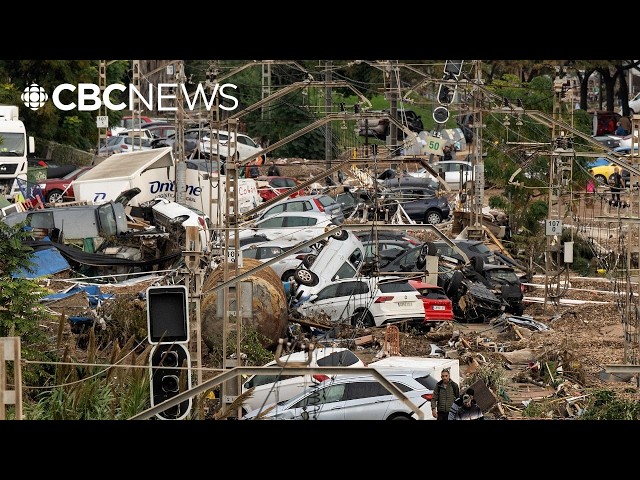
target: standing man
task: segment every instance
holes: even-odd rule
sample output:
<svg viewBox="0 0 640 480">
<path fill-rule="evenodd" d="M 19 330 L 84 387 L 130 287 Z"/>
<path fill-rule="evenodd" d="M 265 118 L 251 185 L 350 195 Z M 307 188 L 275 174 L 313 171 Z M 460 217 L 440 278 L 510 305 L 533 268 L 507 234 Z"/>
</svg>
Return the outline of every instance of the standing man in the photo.
<svg viewBox="0 0 640 480">
<path fill-rule="evenodd" d="M 273 160 L 271 160 L 270 165 L 268 169 L 267 175 L 270 176 L 281 176 L 280 170 Z"/>
<path fill-rule="evenodd" d="M 612 184 L 611 188 L 612 198 L 612 206 L 616 207 L 620 207 L 621 203 L 620 192 L 624 189 L 624 185 L 620 171 L 620 167 L 616 166 L 612 175 Z"/>
<path fill-rule="evenodd" d="M 459 385 L 450 378 L 450 368 L 446 368 L 441 371 L 441 380 L 436 385 L 434 389 L 431 401 L 432 412 L 432 416 L 438 420 L 447 420 L 452 405 L 459 396 Z"/>
</svg>

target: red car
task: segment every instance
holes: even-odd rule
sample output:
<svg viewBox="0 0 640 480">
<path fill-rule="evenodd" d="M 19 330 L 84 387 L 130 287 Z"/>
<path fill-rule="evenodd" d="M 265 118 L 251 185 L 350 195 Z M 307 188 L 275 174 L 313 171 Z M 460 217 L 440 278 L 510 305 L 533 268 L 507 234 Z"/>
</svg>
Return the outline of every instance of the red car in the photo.
<svg viewBox="0 0 640 480">
<path fill-rule="evenodd" d="M 59 203 L 65 201 L 71 201 L 75 200 L 74 192 L 71 182 L 92 168 L 92 166 L 83 166 L 77 168 L 60 178 L 48 178 L 38 185 L 45 203 Z"/>
<path fill-rule="evenodd" d="M 264 199 L 262 200 L 267 201 L 285 192 L 289 189 L 295 187 L 300 183 L 294 177 L 276 176 L 259 176 L 254 178 L 257 183 L 259 195 Z M 289 196 L 290 199 L 305 194 L 304 189 L 301 189 Z"/>
<path fill-rule="evenodd" d="M 420 292 L 425 310 L 425 314 L 424 327 L 433 327 L 443 321 L 453 321 L 454 316 L 452 302 L 447 296 L 443 288 L 439 286 L 426 283 L 419 280 L 409 280 L 409 283 Z"/>
</svg>

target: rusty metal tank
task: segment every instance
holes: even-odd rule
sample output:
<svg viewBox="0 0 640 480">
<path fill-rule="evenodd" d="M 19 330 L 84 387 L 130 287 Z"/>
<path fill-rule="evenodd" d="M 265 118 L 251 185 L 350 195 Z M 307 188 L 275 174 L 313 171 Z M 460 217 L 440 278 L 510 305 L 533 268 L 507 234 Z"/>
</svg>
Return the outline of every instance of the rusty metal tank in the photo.
<svg viewBox="0 0 640 480">
<path fill-rule="evenodd" d="M 257 332 L 266 338 L 262 343 L 265 348 L 275 349 L 280 338 L 285 338 L 288 323 L 287 304 L 285 290 L 282 282 L 272 268 L 266 267 L 242 281 L 241 293 L 242 329 L 251 327 L 255 328 Z M 203 287 L 203 297 L 201 303 L 202 338 L 209 349 L 220 349 L 222 345 L 222 329 L 223 325 L 222 306 L 222 289 L 208 293 L 206 292 L 223 282 L 223 266 L 219 265 L 205 280 Z M 238 269 L 239 274 L 244 273 L 263 263 L 254 259 L 244 259 L 242 268 Z M 234 276 L 233 264 L 228 264 L 229 278 Z"/>
</svg>

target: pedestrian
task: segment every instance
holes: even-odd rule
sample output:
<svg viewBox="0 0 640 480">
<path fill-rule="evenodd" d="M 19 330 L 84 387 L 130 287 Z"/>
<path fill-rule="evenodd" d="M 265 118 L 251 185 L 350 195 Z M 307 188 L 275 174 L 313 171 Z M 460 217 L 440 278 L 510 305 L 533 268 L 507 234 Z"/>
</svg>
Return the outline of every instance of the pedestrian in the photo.
<svg viewBox="0 0 640 480">
<path fill-rule="evenodd" d="M 451 145 L 447 144 L 443 147 L 443 154 L 442 159 L 445 161 L 449 161 L 454 159 L 453 156 L 453 149 Z"/>
<path fill-rule="evenodd" d="M 281 176 L 281 174 L 279 168 L 272 159 L 270 165 L 268 169 L 267 175 L 270 176 Z"/>
<path fill-rule="evenodd" d="M 448 415 L 448 420 L 484 420 L 483 412 L 477 403 L 474 397 L 475 393 L 473 389 L 468 388 L 462 396 L 457 398 L 456 399 L 451 406 Z"/>
<path fill-rule="evenodd" d="M 459 395 L 459 385 L 450 378 L 450 368 L 446 368 L 441 371 L 441 380 L 437 382 L 433 391 L 431 402 L 432 412 L 432 416 L 438 420 L 448 420 L 449 411 L 454 401 Z"/>
<path fill-rule="evenodd" d="M 631 119 L 627 116 L 622 116 L 619 120 L 618 122 L 624 132 L 625 133 L 620 133 L 619 135 L 629 135 L 631 132 L 632 128 L 632 124 Z M 616 135 L 618 135 L 619 134 L 617 132 Z"/>
<path fill-rule="evenodd" d="M 624 187 L 622 176 L 620 173 L 620 167 L 616 166 L 612 175 L 611 182 L 612 206 L 617 207 L 621 206 L 621 202 L 620 193 Z"/>
</svg>

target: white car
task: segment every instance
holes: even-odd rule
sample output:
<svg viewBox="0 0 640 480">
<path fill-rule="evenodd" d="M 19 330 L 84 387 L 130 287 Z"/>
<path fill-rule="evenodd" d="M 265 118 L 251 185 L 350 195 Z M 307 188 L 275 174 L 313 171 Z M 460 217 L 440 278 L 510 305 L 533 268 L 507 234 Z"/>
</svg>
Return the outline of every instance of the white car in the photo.
<svg viewBox="0 0 640 480">
<path fill-rule="evenodd" d="M 348 323 L 354 326 L 377 327 L 400 321 L 418 324 L 423 323 L 425 314 L 424 305 L 419 292 L 404 278 L 391 276 L 382 276 L 378 277 L 361 277 L 336 280 L 297 305 L 296 310 L 304 317 L 317 316 L 323 314 L 328 316 L 332 322 L 341 323 Z"/>
<path fill-rule="evenodd" d="M 180 244 L 185 246 L 187 250 L 193 250 L 186 243 L 186 227 L 190 226 L 197 228 L 201 251 L 205 252 L 209 251 L 209 246 L 211 234 L 213 230 L 213 225 L 206 214 L 194 208 L 185 206 L 162 197 L 159 197 L 145 204 L 152 207 L 153 215 L 153 222 L 162 229 L 172 234 L 174 240 L 182 239 Z"/>
<path fill-rule="evenodd" d="M 305 265 L 294 272 L 294 278 L 299 285 L 296 291 L 296 300 L 302 300 L 308 298 L 313 294 L 317 294 L 325 286 L 338 279 L 353 278 L 359 273 L 364 257 L 364 246 L 357 236 L 346 230 L 341 230 L 340 233 L 331 235 L 323 245 L 315 258 L 307 257 Z"/>
<path fill-rule="evenodd" d="M 242 405 L 245 412 L 259 408 L 269 403 L 287 400 L 299 394 L 309 387 L 319 383 L 318 377 L 311 375 L 288 375 L 284 366 L 282 373 L 275 375 L 253 375 L 243 382 L 241 388 L 242 394 L 253 388 L 251 395 Z M 280 364 L 291 362 L 292 364 L 309 361 L 309 367 L 364 367 L 362 360 L 347 348 L 337 347 L 321 347 L 313 349 L 310 358 L 308 352 L 296 352 L 280 357 Z M 263 365 L 267 367 L 273 367 L 279 365 L 275 360 Z"/>
<path fill-rule="evenodd" d="M 450 187 L 454 189 L 458 189 L 462 178 L 462 186 L 469 180 L 473 180 L 473 167 L 471 162 L 463 160 L 446 160 L 434 162 L 432 166 L 436 172 L 442 170 L 445 180 Z M 421 178 L 429 177 L 432 178 L 434 177 L 423 168 L 408 174 L 411 176 Z"/>
<path fill-rule="evenodd" d="M 214 155 L 219 152 L 221 160 L 234 157 L 239 160 L 243 160 L 262 151 L 262 149 L 252 138 L 247 135 L 239 133 L 235 134 L 227 131 L 219 130 L 214 130 L 212 136 L 210 131 L 205 130 L 206 136 L 201 137 L 201 150 L 206 153 Z M 262 154 L 263 162 L 266 161 L 266 155 Z"/>
<path fill-rule="evenodd" d="M 373 373 L 369 375 L 356 375 L 350 376 L 340 375 L 328 379 L 288 400 L 270 404 L 247 413 L 243 418 L 247 420 L 258 419 L 283 420 L 413 420 L 419 418 L 414 410 L 395 394 L 389 391 Z M 430 403 L 435 386 L 438 380 L 424 370 L 398 369 L 383 367 L 375 368 L 371 367 L 400 390 L 409 401 L 422 412 L 424 420 L 433 420 Z"/>
<path fill-rule="evenodd" d="M 277 240 L 275 241 L 259 242 L 246 245 L 240 249 L 244 258 L 253 258 L 264 262 L 285 253 L 300 243 L 296 241 L 289 241 Z M 283 282 L 287 282 L 292 280 L 296 269 L 302 264 L 307 256 L 317 254 L 316 250 L 311 247 L 306 247 L 270 265 Z"/>
<path fill-rule="evenodd" d="M 325 213 L 308 211 L 310 212 L 285 212 L 268 217 L 254 222 L 253 227 L 246 228 L 240 232 L 239 237 L 241 239 L 257 235 L 262 235 L 266 237 L 270 240 L 294 240 L 300 242 L 308 241 L 330 229 L 337 225 L 331 215 Z"/>
<path fill-rule="evenodd" d="M 326 213 L 330 215 L 335 219 L 336 223 L 343 223 L 345 219 L 341 204 L 329 195 L 323 194 L 317 194 L 313 195 L 304 195 L 292 198 L 288 198 L 280 201 L 264 210 L 259 216 L 259 220 L 283 212 L 295 212 L 299 213 L 310 212 L 315 212 Z"/>
</svg>

